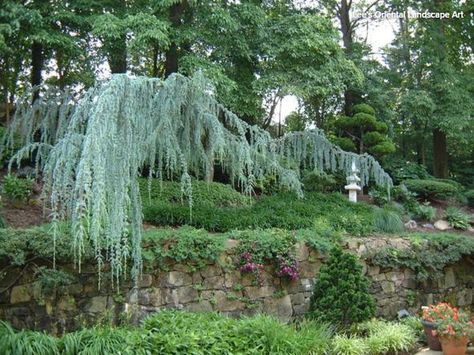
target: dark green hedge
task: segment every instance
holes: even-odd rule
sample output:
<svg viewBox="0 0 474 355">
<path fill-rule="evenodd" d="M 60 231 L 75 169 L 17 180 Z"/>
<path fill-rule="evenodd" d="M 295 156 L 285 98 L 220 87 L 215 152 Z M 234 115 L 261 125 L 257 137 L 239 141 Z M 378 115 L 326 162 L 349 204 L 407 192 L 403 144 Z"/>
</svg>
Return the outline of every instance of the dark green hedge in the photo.
<svg viewBox="0 0 474 355">
<path fill-rule="evenodd" d="M 331 194 L 313 193 L 306 193 L 304 199 L 299 199 L 292 193 L 280 193 L 275 195 L 259 197 L 253 205 L 248 206 L 224 207 L 220 208 L 212 205 L 195 203 L 191 212 L 188 205 L 183 203 L 174 203 L 157 199 L 150 202 L 145 201 L 143 211 L 145 221 L 158 226 L 174 226 L 187 224 L 215 232 L 223 232 L 235 229 L 268 228 L 279 228 L 293 230 L 312 227 L 316 219 L 325 219 L 333 229 L 346 232 L 353 235 L 365 235 L 373 232 L 373 207 L 363 203 L 354 204 L 349 202 L 346 196 L 336 193 Z"/>
<path fill-rule="evenodd" d="M 459 187 L 457 183 L 453 181 L 449 180 L 433 179 L 413 179 L 411 180 L 405 180 L 403 183 L 409 191 L 416 193 L 420 198 L 427 199 L 437 199 L 435 198 L 444 199 L 456 195 L 459 191 Z"/>
</svg>

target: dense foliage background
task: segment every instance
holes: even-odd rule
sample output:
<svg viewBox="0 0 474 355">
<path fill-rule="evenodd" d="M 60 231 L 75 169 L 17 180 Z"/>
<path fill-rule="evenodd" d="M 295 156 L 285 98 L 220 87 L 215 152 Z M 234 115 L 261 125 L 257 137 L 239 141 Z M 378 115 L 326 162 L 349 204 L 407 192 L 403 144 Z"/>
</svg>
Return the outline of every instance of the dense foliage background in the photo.
<svg viewBox="0 0 474 355">
<path fill-rule="evenodd" d="M 467 186 L 474 182 L 473 63 L 472 57 L 473 25 L 472 9 L 465 0 L 394 0 L 369 3 L 343 0 L 299 1 L 194 1 L 180 0 L 158 1 L 116 1 L 102 0 L 61 1 L 41 0 L 25 1 L 5 0 L 0 11 L 0 115 L 6 123 L 11 118 L 15 101 L 28 87 L 46 82 L 61 87 L 72 85 L 78 90 L 91 86 L 97 80 L 112 73 L 129 73 L 165 78 L 175 71 L 189 75 L 200 69 L 216 84 L 218 100 L 247 122 L 260 125 L 278 136 L 288 130 L 299 130 L 316 125 L 344 149 L 370 153 L 382 160 L 385 168 L 398 170 L 410 162 L 425 166 L 428 173 L 440 178 L 453 178 Z M 369 21 L 355 14 L 377 11 L 404 13 L 415 11 L 446 12 L 463 11 L 463 17 L 442 20 L 406 18 L 399 19 L 393 42 L 377 54 L 359 31 Z M 287 94 L 298 98 L 299 109 L 284 120 L 275 121 L 278 105 Z"/>
</svg>

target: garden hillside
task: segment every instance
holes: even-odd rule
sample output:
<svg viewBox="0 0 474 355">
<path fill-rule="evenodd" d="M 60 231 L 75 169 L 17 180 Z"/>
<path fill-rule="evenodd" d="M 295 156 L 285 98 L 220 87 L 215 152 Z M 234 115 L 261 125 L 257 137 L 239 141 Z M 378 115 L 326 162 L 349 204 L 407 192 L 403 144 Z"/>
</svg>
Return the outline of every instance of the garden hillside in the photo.
<svg viewBox="0 0 474 355">
<path fill-rule="evenodd" d="M 472 0 L 305 1 L 297 0 L 259 1 L 118 0 L 106 1 L 1 0 L 0 22 L 0 355 L 219 354 L 413 355 L 426 346 L 449 355 L 465 355 L 474 344 L 474 53 Z M 394 26 L 378 26 L 387 19 Z"/>
</svg>

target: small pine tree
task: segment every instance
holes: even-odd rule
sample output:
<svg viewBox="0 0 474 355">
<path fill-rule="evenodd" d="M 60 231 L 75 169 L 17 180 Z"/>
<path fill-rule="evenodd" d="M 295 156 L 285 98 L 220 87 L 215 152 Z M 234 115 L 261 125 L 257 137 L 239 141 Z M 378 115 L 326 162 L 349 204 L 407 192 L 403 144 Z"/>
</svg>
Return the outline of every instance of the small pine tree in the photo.
<svg viewBox="0 0 474 355">
<path fill-rule="evenodd" d="M 348 327 L 353 323 L 360 322 L 367 320 L 374 316 L 375 312 L 375 303 L 373 298 L 368 291 L 369 285 L 369 280 L 362 273 L 362 266 L 358 263 L 355 255 L 344 252 L 339 248 L 334 248 L 331 252 L 328 262 L 321 267 L 319 277 L 316 282 L 310 304 L 310 317 L 339 326 Z"/>
</svg>

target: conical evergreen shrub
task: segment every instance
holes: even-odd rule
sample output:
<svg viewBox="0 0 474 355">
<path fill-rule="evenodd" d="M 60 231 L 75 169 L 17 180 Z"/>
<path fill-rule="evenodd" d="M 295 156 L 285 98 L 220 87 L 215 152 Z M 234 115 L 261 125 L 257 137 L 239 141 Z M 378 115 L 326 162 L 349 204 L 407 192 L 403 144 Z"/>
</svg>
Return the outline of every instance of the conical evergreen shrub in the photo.
<svg viewBox="0 0 474 355">
<path fill-rule="evenodd" d="M 362 273 L 362 266 L 359 264 L 355 255 L 342 251 L 340 247 L 332 249 L 327 263 L 321 267 L 319 277 L 316 281 L 310 303 L 310 317 L 323 322 L 327 322 L 340 327 L 347 327 L 354 323 L 361 322 L 369 319 L 375 315 L 375 303 L 373 298 L 369 292 L 369 281 Z"/>
</svg>

